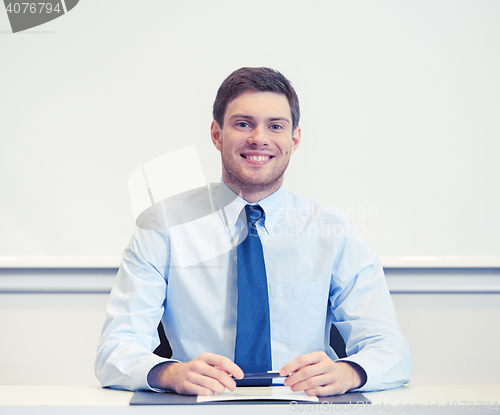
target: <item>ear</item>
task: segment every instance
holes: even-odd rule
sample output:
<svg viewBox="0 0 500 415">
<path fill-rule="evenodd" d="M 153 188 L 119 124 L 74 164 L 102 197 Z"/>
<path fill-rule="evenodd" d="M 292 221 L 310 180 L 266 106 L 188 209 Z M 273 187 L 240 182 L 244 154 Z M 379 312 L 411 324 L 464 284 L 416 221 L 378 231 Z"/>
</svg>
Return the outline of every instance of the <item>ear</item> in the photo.
<svg viewBox="0 0 500 415">
<path fill-rule="evenodd" d="M 293 154 L 299 145 L 301 140 L 301 131 L 300 127 L 297 126 L 294 131 L 292 137 L 292 141 L 291 150 L 290 154 Z"/>
<path fill-rule="evenodd" d="M 222 130 L 217 121 L 213 120 L 211 126 L 211 135 L 212 141 L 216 148 L 220 151 L 221 151 Z"/>
</svg>

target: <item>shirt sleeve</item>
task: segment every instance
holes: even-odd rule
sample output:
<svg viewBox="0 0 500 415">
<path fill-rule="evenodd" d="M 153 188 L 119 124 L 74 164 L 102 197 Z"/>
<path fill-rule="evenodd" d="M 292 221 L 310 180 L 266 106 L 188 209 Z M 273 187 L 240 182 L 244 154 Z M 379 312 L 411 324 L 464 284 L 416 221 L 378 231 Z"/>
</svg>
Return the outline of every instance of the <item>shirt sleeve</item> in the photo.
<svg viewBox="0 0 500 415">
<path fill-rule="evenodd" d="M 157 328 L 163 314 L 166 298 L 168 268 L 169 262 L 169 239 L 166 231 L 156 229 L 138 229 L 124 252 L 121 263 L 106 309 L 106 319 L 98 345 L 95 366 L 96 375 L 103 387 L 133 390 L 152 390 L 147 381 L 148 372 L 159 363 L 171 361 L 173 359 L 164 359 L 152 353 L 159 344 Z"/>
<path fill-rule="evenodd" d="M 356 363 L 365 370 L 367 377 L 366 383 L 358 390 L 371 391 L 395 388 L 401 386 L 409 381 L 413 370 L 409 344 L 401 332 L 392 300 L 386 282 L 382 267 L 378 257 L 363 240 L 358 230 L 349 218 L 343 218 L 342 232 L 337 235 L 335 259 L 331 278 L 330 299 L 333 321 L 346 342 L 346 358 L 340 359 Z"/>
</svg>

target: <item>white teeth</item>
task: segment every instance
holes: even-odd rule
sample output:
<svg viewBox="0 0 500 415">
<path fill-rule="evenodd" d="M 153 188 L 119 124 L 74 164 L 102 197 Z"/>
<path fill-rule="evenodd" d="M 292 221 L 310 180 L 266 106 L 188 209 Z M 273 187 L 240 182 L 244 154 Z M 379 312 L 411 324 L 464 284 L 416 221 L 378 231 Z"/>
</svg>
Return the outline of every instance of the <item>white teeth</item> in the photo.
<svg viewBox="0 0 500 415">
<path fill-rule="evenodd" d="M 264 161 L 269 159 L 271 157 L 269 156 L 247 156 L 246 158 L 253 161 Z"/>
</svg>

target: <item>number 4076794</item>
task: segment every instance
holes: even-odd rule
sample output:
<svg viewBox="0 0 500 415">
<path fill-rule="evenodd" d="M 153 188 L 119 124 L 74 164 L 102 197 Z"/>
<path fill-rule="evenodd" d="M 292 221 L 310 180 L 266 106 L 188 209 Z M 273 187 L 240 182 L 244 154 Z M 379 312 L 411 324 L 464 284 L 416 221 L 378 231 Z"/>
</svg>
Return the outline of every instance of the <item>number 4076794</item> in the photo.
<svg viewBox="0 0 500 415">
<path fill-rule="evenodd" d="M 19 3 L 9 3 L 6 8 L 8 13 L 21 14 L 25 14 L 29 13 L 33 14 L 38 13 L 61 13 L 62 11 L 60 2 L 54 5 L 51 3 Z"/>
<path fill-rule="evenodd" d="M 485 401 L 448 401 L 444 406 L 450 407 L 456 411 L 474 411 L 474 410 L 478 411 L 481 409 L 484 411 L 493 411 L 498 412 L 498 406 L 497 401 L 493 402 Z"/>
</svg>

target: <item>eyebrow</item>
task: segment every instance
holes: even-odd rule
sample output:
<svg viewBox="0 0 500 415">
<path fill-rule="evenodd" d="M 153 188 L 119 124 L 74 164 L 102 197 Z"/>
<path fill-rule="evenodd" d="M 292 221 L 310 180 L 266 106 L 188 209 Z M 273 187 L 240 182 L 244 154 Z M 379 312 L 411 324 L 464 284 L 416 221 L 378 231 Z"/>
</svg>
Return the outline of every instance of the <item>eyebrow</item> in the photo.
<svg viewBox="0 0 500 415">
<path fill-rule="evenodd" d="M 231 115 L 230 120 L 231 120 L 235 118 L 239 118 L 248 120 L 253 121 L 255 118 L 252 116 L 241 114 L 236 114 L 232 116 Z M 281 121 L 289 123 L 291 122 L 288 118 L 282 117 L 272 117 L 265 120 L 268 122 Z"/>
<path fill-rule="evenodd" d="M 288 118 L 280 117 L 276 117 L 274 118 L 270 118 L 269 121 L 282 121 L 290 123 L 291 122 Z"/>
</svg>

